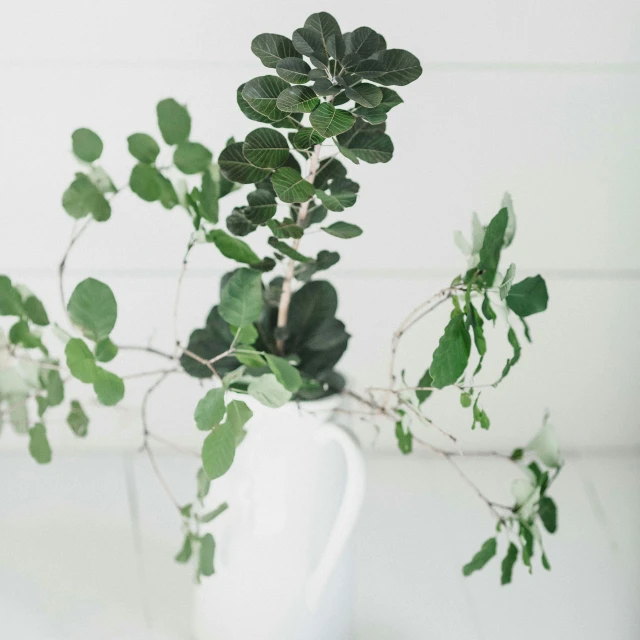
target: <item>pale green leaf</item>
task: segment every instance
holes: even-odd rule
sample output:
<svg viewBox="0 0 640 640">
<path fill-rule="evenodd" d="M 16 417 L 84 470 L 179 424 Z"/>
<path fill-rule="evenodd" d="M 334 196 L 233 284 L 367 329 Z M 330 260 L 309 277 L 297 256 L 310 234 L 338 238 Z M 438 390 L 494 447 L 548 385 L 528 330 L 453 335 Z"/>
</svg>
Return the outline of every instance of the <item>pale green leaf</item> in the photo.
<svg viewBox="0 0 640 640">
<path fill-rule="evenodd" d="M 241 327 L 256 322 L 259 318 L 263 308 L 262 287 L 260 273 L 250 269 L 243 268 L 235 271 L 222 289 L 219 310 L 219 314 L 225 321 L 234 326 Z"/>
<path fill-rule="evenodd" d="M 291 398 L 291 392 L 286 389 L 273 374 L 265 374 L 257 378 L 253 378 L 248 387 L 248 393 L 265 406 L 273 408 L 279 408 L 288 402 Z"/>
<path fill-rule="evenodd" d="M 225 391 L 221 388 L 216 388 L 208 391 L 202 399 L 197 404 L 194 414 L 194 419 L 199 430 L 208 431 L 221 422 L 224 417 L 226 409 L 225 402 Z"/>
<path fill-rule="evenodd" d="M 87 278 L 76 286 L 69 300 L 67 308 L 71 321 L 81 330 L 85 337 L 93 341 L 98 342 L 109 336 L 117 321 L 117 304 L 111 289 L 105 284 L 93 278 Z"/>
<path fill-rule="evenodd" d="M 170 145 L 176 145 L 187 140 L 189 136 L 191 128 L 191 118 L 186 108 L 173 99 L 168 98 L 158 103 L 157 108 L 157 112 L 158 124 L 163 138 L 166 143 Z"/>
</svg>

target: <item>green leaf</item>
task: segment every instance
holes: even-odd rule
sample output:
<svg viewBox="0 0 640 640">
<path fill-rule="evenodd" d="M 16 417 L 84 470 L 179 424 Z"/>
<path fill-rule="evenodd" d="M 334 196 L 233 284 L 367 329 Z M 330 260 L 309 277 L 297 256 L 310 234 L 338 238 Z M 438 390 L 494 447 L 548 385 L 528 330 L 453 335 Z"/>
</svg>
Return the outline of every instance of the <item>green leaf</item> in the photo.
<svg viewBox="0 0 640 640">
<path fill-rule="evenodd" d="M 42 423 L 37 423 L 28 431 L 29 439 L 29 451 L 32 457 L 40 464 L 46 464 L 50 462 L 52 458 L 52 452 L 48 440 L 45 427 Z"/>
<path fill-rule="evenodd" d="M 263 309 L 262 286 L 260 273 L 250 269 L 243 268 L 237 270 L 226 283 L 222 290 L 219 311 L 221 317 L 230 324 L 237 327 L 242 327 L 257 321 Z"/>
<path fill-rule="evenodd" d="M 220 505 L 215 509 L 199 517 L 199 521 L 203 523 L 208 523 L 212 521 L 218 517 L 228 509 L 228 504 L 225 502 Z"/>
<path fill-rule="evenodd" d="M 513 366 L 519 361 L 521 353 L 521 347 L 516 335 L 512 328 L 510 326 L 507 335 L 508 340 L 513 349 L 513 356 L 507 362 L 504 367 L 500 378 L 494 385 L 495 388 L 508 374 Z"/>
<path fill-rule="evenodd" d="M 199 562 L 198 560 L 199 574 L 205 576 L 210 576 L 214 574 L 214 565 L 215 541 L 212 534 L 208 533 L 203 536 L 200 539 Z"/>
<path fill-rule="evenodd" d="M 305 127 L 296 132 L 293 138 L 293 144 L 295 148 L 301 150 L 308 149 L 318 144 L 320 144 L 324 141 L 324 137 L 318 133 L 315 129 Z"/>
<path fill-rule="evenodd" d="M 256 342 L 259 337 L 258 331 L 254 325 L 248 325 L 236 329 L 231 327 L 234 332 L 236 336 L 237 342 L 242 345 L 250 345 Z"/>
<path fill-rule="evenodd" d="M 62 203 L 63 207 L 68 214 L 75 219 L 79 219 L 91 214 L 98 221 L 105 221 L 109 219 L 111 214 L 111 208 L 109 203 L 101 192 L 85 174 L 77 173 L 75 179 L 63 194 Z"/>
<path fill-rule="evenodd" d="M 78 400 L 71 400 L 70 409 L 67 419 L 67 423 L 76 436 L 81 437 L 85 437 L 88 432 L 89 419 Z"/>
<path fill-rule="evenodd" d="M 281 385 L 288 391 L 295 394 L 299 389 L 302 383 L 301 377 L 296 367 L 283 358 L 267 353 L 265 358 L 269 367 Z"/>
<path fill-rule="evenodd" d="M 274 235 L 276 237 L 281 239 L 286 238 L 293 238 L 298 239 L 302 237 L 304 233 L 303 228 L 298 225 L 290 218 L 285 218 L 282 222 L 273 220 L 268 221 L 267 225 Z"/>
<path fill-rule="evenodd" d="M 341 35 L 341 31 L 337 21 L 333 16 L 326 12 L 318 12 L 320 13 L 315 13 L 308 17 L 304 24 L 304 28 L 314 31 L 319 35 L 322 40 L 325 44 L 331 35 Z"/>
<path fill-rule="evenodd" d="M 276 105 L 282 112 L 291 113 L 310 113 L 320 104 L 320 100 L 317 96 L 313 89 L 307 86 L 296 85 L 285 89 L 278 96 Z"/>
<path fill-rule="evenodd" d="M 284 387 L 273 374 L 266 374 L 253 379 L 248 386 L 248 393 L 262 404 L 268 407 L 275 408 L 279 408 L 288 402 L 291 398 L 292 393 Z"/>
<path fill-rule="evenodd" d="M 540 500 L 539 507 L 539 514 L 545 528 L 548 532 L 554 534 L 557 530 L 557 508 L 553 499 L 547 496 L 543 496 Z"/>
<path fill-rule="evenodd" d="M 105 338 L 96 344 L 95 351 L 95 357 L 97 361 L 102 362 L 109 362 L 117 356 L 118 352 L 118 348 L 109 338 Z"/>
<path fill-rule="evenodd" d="M 83 383 L 93 383 L 97 374 L 97 369 L 94 357 L 84 341 L 79 338 L 72 338 L 66 343 L 65 352 L 67 365 L 72 375 Z"/>
<path fill-rule="evenodd" d="M 336 136 L 345 132 L 352 128 L 356 119 L 354 115 L 344 110 L 337 109 L 330 104 L 325 102 L 319 105 L 311 114 L 309 119 L 311 126 L 323 136 L 327 138 Z"/>
<path fill-rule="evenodd" d="M 325 207 L 331 211 L 337 212 L 341 212 L 356 203 L 357 194 L 350 191 L 341 191 L 332 186 L 332 193 L 329 194 L 320 189 L 316 189 L 316 195 Z"/>
<path fill-rule="evenodd" d="M 13 286 L 10 279 L 6 276 L 0 274 L 0 316 L 15 316 L 22 317 L 26 312 L 24 309 L 22 298 L 20 293 L 17 288 Z"/>
<path fill-rule="evenodd" d="M 46 375 L 46 384 L 45 386 L 47 394 L 47 405 L 51 407 L 60 405 L 64 399 L 64 385 L 58 370 L 50 369 Z"/>
<path fill-rule="evenodd" d="M 160 188 L 160 196 L 159 198 L 162 205 L 165 209 L 170 209 L 179 204 L 178 196 L 170 180 L 169 180 L 159 172 L 157 174 L 157 178 Z"/>
<path fill-rule="evenodd" d="M 279 60 L 275 68 L 278 75 L 286 81 L 293 84 L 306 84 L 309 80 L 309 76 L 310 66 L 303 60 L 299 57 L 289 57 Z"/>
<path fill-rule="evenodd" d="M 376 83 L 388 86 L 404 86 L 416 80 L 422 73 L 422 68 L 419 61 L 414 55 L 407 51 L 399 49 L 387 49 L 375 55 L 374 59 L 364 61 L 355 67 L 354 72 L 366 79 L 373 79 Z"/>
<path fill-rule="evenodd" d="M 257 226 L 247 219 L 242 208 L 237 208 L 232 211 L 231 215 L 226 218 L 226 225 L 229 232 L 236 236 L 245 236 L 256 230 Z"/>
<path fill-rule="evenodd" d="M 90 163 L 100 158 L 103 150 L 103 143 L 99 136 L 91 130 L 86 128 L 81 128 L 74 131 L 72 135 L 72 143 L 73 153 L 81 160 Z"/>
<path fill-rule="evenodd" d="M 218 224 L 219 211 L 220 185 L 220 177 L 218 167 L 208 169 L 203 172 L 201 185 L 200 212 L 204 219 L 214 224 Z M 215 180 L 211 171 L 215 171 Z"/>
<path fill-rule="evenodd" d="M 506 298 L 513 284 L 513 281 L 515 277 L 516 269 L 515 264 L 511 263 L 500 285 L 499 290 L 500 299 L 503 300 Z"/>
<path fill-rule="evenodd" d="M 41 301 L 33 295 L 29 295 L 24 302 L 24 309 L 29 319 L 35 324 L 41 326 L 47 326 L 49 323 L 49 319 L 45 309 Z"/>
<path fill-rule="evenodd" d="M 362 229 L 356 225 L 355 225 L 341 221 L 333 223 L 327 227 L 322 227 L 322 230 L 329 234 L 342 239 L 348 239 L 356 237 L 362 234 Z"/>
<path fill-rule="evenodd" d="M 479 552 L 475 554 L 471 561 L 463 567 L 463 576 L 470 576 L 472 573 L 481 569 L 496 555 L 497 547 L 497 542 L 496 538 L 490 538 L 483 544 Z"/>
<path fill-rule="evenodd" d="M 491 305 L 487 294 L 485 293 L 481 309 L 483 314 L 487 320 L 492 321 L 495 323 L 497 316 Z"/>
<path fill-rule="evenodd" d="M 402 421 L 397 421 L 396 424 L 395 431 L 398 447 L 402 453 L 406 455 L 412 452 L 413 446 L 413 436 L 411 432 L 407 427 L 406 432 L 403 426 Z"/>
<path fill-rule="evenodd" d="M 368 58 L 377 52 L 386 48 L 386 44 L 384 38 L 373 30 L 367 27 L 359 27 L 352 32 L 344 35 L 347 54 L 354 54 L 363 59 Z"/>
<path fill-rule="evenodd" d="M 291 247 L 286 243 L 280 240 L 275 237 L 271 237 L 268 241 L 269 245 L 271 246 L 279 252 L 299 262 L 303 263 L 312 261 L 312 259 L 300 253 Z"/>
<path fill-rule="evenodd" d="M 356 134 L 346 144 L 339 139 L 340 144 L 344 146 L 359 159 L 371 164 L 378 163 L 386 163 L 393 157 L 394 147 L 391 139 L 387 134 L 374 132 L 374 133 L 364 131 Z"/>
<path fill-rule="evenodd" d="M 433 380 L 433 386 L 439 388 L 454 384 L 463 375 L 469 360 L 471 340 L 463 315 L 455 315 L 449 322 L 433 355 L 432 363 L 429 369 L 430 374 Z"/>
<path fill-rule="evenodd" d="M 271 180 L 275 191 L 280 200 L 286 203 L 301 203 L 307 201 L 313 196 L 315 191 L 313 185 L 309 182 L 296 170 L 288 167 L 281 167 L 272 175 Z"/>
<path fill-rule="evenodd" d="M 224 417 L 226 409 L 225 402 L 225 391 L 221 388 L 216 388 L 208 391 L 202 399 L 197 404 L 194 414 L 194 418 L 198 429 L 204 431 L 208 431 L 221 422 Z"/>
<path fill-rule="evenodd" d="M 232 464 L 235 456 L 236 444 L 236 430 L 233 423 L 228 421 L 215 427 L 205 439 L 203 444 L 202 453 L 202 462 L 204 470 L 210 480 L 214 480 L 223 475 L 228 471 Z"/>
<path fill-rule="evenodd" d="M 207 475 L 201 467 L 197 473 L 197 498 L 202 502 L 207 495 L 209 491 L 211 482 Z"/>
<path fill-rule="evenodd" d="M 225 148 L 221 153 L 218 160 L 219 167 L 223 175 L 230 181 L 245 184 L 257 183 L 267 177 L 270 173 L 269 171 L 255 166 L 248 161 L 243 152 L 244 144 L 240 142 L 232 144 Z"/>
<path fill-rule="evenodd" d="M 542 553 L 542 557 L 541 558 L 542 564 L 545 569 L 545 570 L 549 571 L 551 570 L 551 566 L 549 562 L 548 558 L 545 553 Z"/>
<path fill-rule="evenodd" d="M 301 54 L 314 57 L 325 55 L 325 47 L 321 36 L 316 30 L 305 27 L 294 31 L 292 38 L 294 48 Z"/>
<path fill-rule="evenodd" d="M 176 562 L 181 563 L 187 563 L 191 557 L 192 553 L 192 549 L 191 534 L 187 533 L 184 540 L 182 547 L 178 553 L 174 558 Z"/>
<path fill-rule="evenodd" d="M 260 262 L 259 258 L 245 242 L 231 236 L 222 230 L 216 229 L 207 232 L 207 240 L 214 243 L 222 255 L 235 261 L 247 264 L 254 264 Z"/>
<path fill-rule="evenodd" d="M 276 168 L 282 165 L 286 161 L 289 156 L 289 146 L 285 137 L 280 133 L 269 128 L 259 128 L 248 134 L 243 145 L 243 156 L 253 165 L 262 168 Z"/>
<path fill-rule="evenodd" d="M 463 408 L 468 408 L 470 407 L 472 403 L 472 398 L 469 392 L 463 392 L 460 396 L 460 403 Z"/>
<path fill-rule="evenodd" d="M 162 187 L 160 180 L 162 176 L 156 168 L 147 164 L 139 163 L 133 167 L 129 181 L 129 185 L 132 191 L 142 199 L 148 202 L 153 202 L 160 199 Z"/>
<path fill-rule="evenodd" d="M 379 106 L 383 108 L 387 113 L 393 108 L 403 103 L 402 99 L 397 92 L 391 89 L 384 87 L 381 89 L 383 98 Z"/>
<path fill-rule="evenodd" d="M 247 346 L 241 352 L 237 352 L 235 356 L 240 363 L 250 368 L 261 368 L 266 366 L 266 362 L 262 355 L 254 349 Z"/>
<path fill-rule="evenodd" d="M 512 311 L 522 318 L 546 310 L 548 305 L 548 293 L 545 281 L 540 275 L 533 277 L 528 277 L 512 286 L 506 299 L 507 305 Z"/>
<path fill-rule="evenodd" d="M 117 321 L 117 304 L 111 289 L 105 284 L 93 278 L 87 278 L 77 285 L 69 300 L 67 308 L 71 321 L 81 330 L 85 337 L 93 341 L 98 342 L 109 336 Z"/>
<path fill-rule="evenodd" d="M 95 377 L 93 383 L 94 390 L 100 403 L 106 406 L 113 406 L 120 402 L 124 396 L 125 390 L 124 381 L 118 376 L 97 366 Z"/>
<path fill-rule="evenodd" d="M 418 383 L 417 387 L 433 387 L 433 382 L 429 369 L 427 369 Z M 419 404 L 421 404 L 432 395 L 433 391 L 431 390 L 417 390 L 416 395 Z"/>
<path fill-rule="evenodd" d="M 127 138 L 129 152 L 139 161 L 143 163 L 150 164 L 154 163 L 160 152 L 160 148 L 156 141 L 148 134 L 140 133 L 135 133 Z"/>
<path fill-rule="evenodd" d="M 377 105 L 379 106 L 372 108 L 358 107 L 353 110 L 353 113 L 372 125 L 378 125 L 384 123 L 387 119 L 387 113 L 381 105 Z"/>
<path fill-rule="evenodd" d="M 31 349 L 41 347 L 42 343 L 39 337 L 31 332 L 27 321 L 21 320 L 12 326 L 9 332 L 9 341 L 15 345 L 20 345 L 27 349 Z"/>
<path fill-rule="evenodd" d="M 377 106 L 381 103 L 383 96 L 381 89 L 375 85 L 363 82 L 351 87 L 346 87 L 346 96 L 358 104 L 366 108 L 373 108 Z"/>
<path fill-rule="evenodd" d="M 473 407 L 473 416 L 472 429 L 473 431 L 478 423 L 482 429 L 487 430 L 490 428 L 490 420 L 488 416 L 484 410 L 479 406 L 478 401 L 479 403 L 480 394 L 477 395 Z"/>
<path fill-rule="evenodd" d="M 251 44 L 251 50 L 261 61 L 264 66 L 271 68 L 277 68 L 279 62 L 285 59 L 301 59 L 298 53 L 295 49 L 291 40 L 281 35 L 275 34 L 266 33 L 258 35 L 254 38 Z"/>
<path fill-rule="evenodd" d="M 203 172 L 208 168 L 212 160 L 212 153 L 205 147 L 199 143 L 189 142 L 186 141 L 179 144 L 174 151 L 173 161 L 177 168 L 184 174 L 191 175 Z"/>
<path fill-rule="evenodd" d="M 158 124 L 163 138 L 166 143 L 170 145 L 180 144 L 188 139 L 191 128 L 191 118 L 186 108 L 178 103 L 173 99 L 169 98 L 159 102 L 157 106 L 157 112 Z"/>
<path fill-rule="evenodd" d="M 523 563 L 529 568 L 529 572 L 532 572 L 531 558 L 533 557 L 535 540 L 533 534 L 527 525 L 520 521 L 519 535 L 521 542 Z"/>
<path fill-rule="evenodd" d="M 503 208 L 494 217 L 486 228 L 485 234 L 482 246 L 479 252 L 479 262 L 477 266 L 477 270 L 482 272 L 482 281 L 488 286 L 492 286 L 495 279 L 496 274 L 504 241 L 504 235 L 508 219 L 508 214 L 507 209 Z"/>
<path fill-rule="evenodd" d="M 275 197 L 272 192 L 266 189 L 258 189 L 252 192 L 247 195 L 248 207 L 244 209 L 244 214 L 247 219 L 254 224 L 258 225 L 266 223 L 269 220 L 276 214 L 277 208 Z"/>
<path fill-rule="evenodd" d="M 294 350 L 323 326 L 325 322 L 334 318 L 337 308 L 338 302 L 336 290 L 329 282 L 317 280 L 307 283 L 293 294 L 290 305 L 288 321 L 287 325 Z"/>
<path fill-rule="evenodd" d="M 501 584 L 504 585 L 511 583 L 513 568 L 517 559 L 518 553 L 518 548 L 514 543 L 510 543 L 507 553 L 502 562 L 501 567 Z"/>
<path fill-rule="evenodd" d="M 288 114 L 278 108 L 276 104 L 278 96 L 290 85 L 277 76 L 260 76 L 247 82 L 242 90 L 242 97 L 253 110 L 273 121 L 278 121 L 283 119 Z"/>
</svg>

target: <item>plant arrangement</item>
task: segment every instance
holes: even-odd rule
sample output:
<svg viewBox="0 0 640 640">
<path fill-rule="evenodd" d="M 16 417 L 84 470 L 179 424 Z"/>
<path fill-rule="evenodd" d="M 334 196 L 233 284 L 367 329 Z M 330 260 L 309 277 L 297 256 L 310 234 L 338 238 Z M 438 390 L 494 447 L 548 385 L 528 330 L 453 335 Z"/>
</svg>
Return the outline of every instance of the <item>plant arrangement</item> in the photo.
<svg viewBox="0 0 640 640">
<path fill-rule="evenodd" d="M 90 420 L 78 399 L 67 400 L 72 383 L 91 384 L 100 404 L 114 406 L 125 396 L 125 379 L 117 374 L 117 354 L 124 349 L 142 349 L 169 361 L 173 368 L 157 373 L 142 402 L 142 448 L 175 505 L 184 530 L 184 542 L 175 560 L 186 562 L 194 556 L 198 578 L 214 574 L 215 538 L 200 527 L 223 514 L 227 504 L 206 512 L 203 504 L 211 483 L 229 471 L 253 413 L 241 397 L 248 395 L 274 410 L 291 401 L 302 402 L 342 393 L 357 401 L 370 420 L 390 420 L 401 453 L 409 455 L 417 444 L 447 459 L 485 503 L 495 520 L 496 532 L 462 569 L 466 576 L 479 569 L 497 554 L 500 535 L 506 552 L 501 567 L 501 584 L 509 583 L 518 558 L 531 572 L 535 554 L 549 570 L 541 531 L 556 532 L 556 506 L 548 492 L 563 464 L 548 421 L 530 444 L 502 457 L 518 470 L 512 505 L 501 505 L 488 498 L 462 470 L 455 438 L 429 418 L 429 398 L 445 389 L 454 389 L 473 429 L 488 430 L 491 423 L 480 398 L 484 388 L 497 388 L 521 358 L 521 342 L 532 342 L 527 318 L 546 309 L 549 296 L 541 275 L 515 281 L 515 264 L 501 270 L 501 251 L 514 240 L 515 220 L 510 197 L 485 227 L 474 215 L 471 243 L 457 236 L 469 264 L 443 289 L 409 313 L 392 338 L 388 386 L 362 394 L 348 388 L 336 368 L 351 338 L 337 316 L 338 296 L 324 274 L 341 260 L 335 247 L 362 234 L 347 210 L 357 204 L 359 185 L 348 176 L 347 166 L 390 162 L 395 149 L 386 127 L 403 101 L 395 89 L 416 81 L 423 71 L 417 58 L 406 50 L 389 48 L 383 36 L 367 26 L 344 33 L 329 13 L 315 13 L 290 37 L 266 33 L 255 37 L 250 48 L 267 70 L 237 87 L 238 108 L 258 126 L 241 141 L 230 139 L 215 161 L 209 148 L 191 138 L 191 118 L 186 107 L 171 98 L 157 104 L 157 124 L 172 161 L 160 164 L 161 145 L 156 136 L 136 132 L 126 139 L 135 162 L 127 185 L 119 189 L 99 162 L 104 145 L 91 129 L 76 129 L 71 146 L 82 167 L 62 196 L 63 208 L 77 223 L 59 268 L 60 292 L 67 317 L 53 324 L 39 298 L 24 286 L 0 275 L 0 314 L 9 318 L 0 339 L 0 403 L 5 421 L 28 438 L 28 450 L 39 464 L 52 461 L 46 426 L 50 409 L 66 404 L 68 426 L 80 439 L 88 435 Z M 180 301 L 180 288 L 192 249 L 201 244 L 213 245 L 231 263 L 231 270 L 221 278 L 219 298 L 203 324 L 166 349 L 117 345 L 109 338 L 117 319 L 117 302 L 108 284 L 88 277 L 67 297 L 64 284 L 66 259 L 88 225 L 108 223 L 116 196 L 127 188 L 144 201 L 184 211 L 186 248 L 175 301 L 176 314 Z M 163 479 L 152 449 L 155 437 L 146 420 L 146 406 L 151 394 L 172 375 L 187 374 L 210 386 L 194 410 L 194 427 L 205 432 L 193 503 L 180 505 Z M 436 308 L 446 304 L 452 310 L 436 349 L 425 357 L 425 374 L 414 383 L 407 383 L 396 359 L 401 338 Z M 504 329 L 513 351 L 498 380 L 478 383 L 489 351 L 484 329 L 488 322 Z M 325 233 L 328 247 L 313 256 L 304 253 L 304 236 L 313 232 Z M 246 203 L 221 216 L 225 196 L 247 185 Z M 261 226 L 270 231 L 267 246 L 253 247 L 243 240 Z M 439 432 L 447 437 L 452 448 L 435 447 L 428 434 Z"/>
</svg>

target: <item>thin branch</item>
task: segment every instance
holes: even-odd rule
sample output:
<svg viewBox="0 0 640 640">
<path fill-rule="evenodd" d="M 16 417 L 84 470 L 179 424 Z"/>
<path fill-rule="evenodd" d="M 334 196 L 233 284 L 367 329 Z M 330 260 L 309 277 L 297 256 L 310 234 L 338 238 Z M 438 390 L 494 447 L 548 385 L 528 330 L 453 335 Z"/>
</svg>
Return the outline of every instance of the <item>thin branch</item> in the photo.
<svg viewBox="0 0 640 640">
<path fill-rule="evenodd" d="M 77 220 L 74 224 L 70 241 L 64 254 L 58 266 L 59 293 L 62 305 L 65 312 L 67 307 L 66 298 L 64 290 L 64 274 L 68 258 L 73 247 L 92 221 L 92 217 L 88 217 L 84 224 L 77 231 Z"/>
<path fill-rule="evenodd" d="M 194 242 L 189 242 L 186 251 L 184 255 L 180 272 L 177 283 L 174 301 L 172 319 L 173 317 L 174 353 L 174 358 L 177 359 L 179 347 L 179 339 L 178 316 L 182 287 L 188 264 L 188 257 L 194 245 Z"/>
<path fill-rule="evenodd" d="M 176 357 L 168 353 L 149 346 L 127 345 L 118 345 L 119 350 L 123 351 L 138 351 L 150 353 L 164 358 L 173 361 L 177 360 Z"/>
<path fill-rule="evenodd" d="M 147 437 L 156 441 L 179 452 L 183 453 L 200 458 L 201 454 L 188 448 L 184 447 L 152 432 L 148 432 Z"/>
<path fill-rule="evenodd" d="M 155 375 L 166 373 L 176 373 L 180 371 L 180 369 L 176 367 L 177 368 L 165 369 L 159 369 L 134 373 L 121 376 L 119 376 L 123 379 L 132 379 L 145 377 Z"/>
</svg>

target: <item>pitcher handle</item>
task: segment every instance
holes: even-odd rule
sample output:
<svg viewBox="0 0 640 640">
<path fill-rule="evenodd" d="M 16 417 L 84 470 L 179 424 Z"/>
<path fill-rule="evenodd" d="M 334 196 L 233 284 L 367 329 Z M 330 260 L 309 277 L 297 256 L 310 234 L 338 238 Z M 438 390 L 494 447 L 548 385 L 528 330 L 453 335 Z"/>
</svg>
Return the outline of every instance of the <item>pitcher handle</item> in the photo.
<svg viewBox="0 0 640 640">
<path fill-rule="evenodd" d="M 309 579 L 307 591 L 307 606 L 311 611 L 315 610 L 344 548 L 349 540 L 356 523 L 363 502 L 365 486 L 365 466 L 360 450 L 349 434 L 339 427 L 329 424 L 323 424 L 316 433 L 317 441 L 324 443 L 334 443 L 341 447 L 344 454 L 346 463 L 346 478 L 344 494 L 337 515 L 335 522 L 328 538 L 327 544 L 316 566 Z"/>
</svg>

